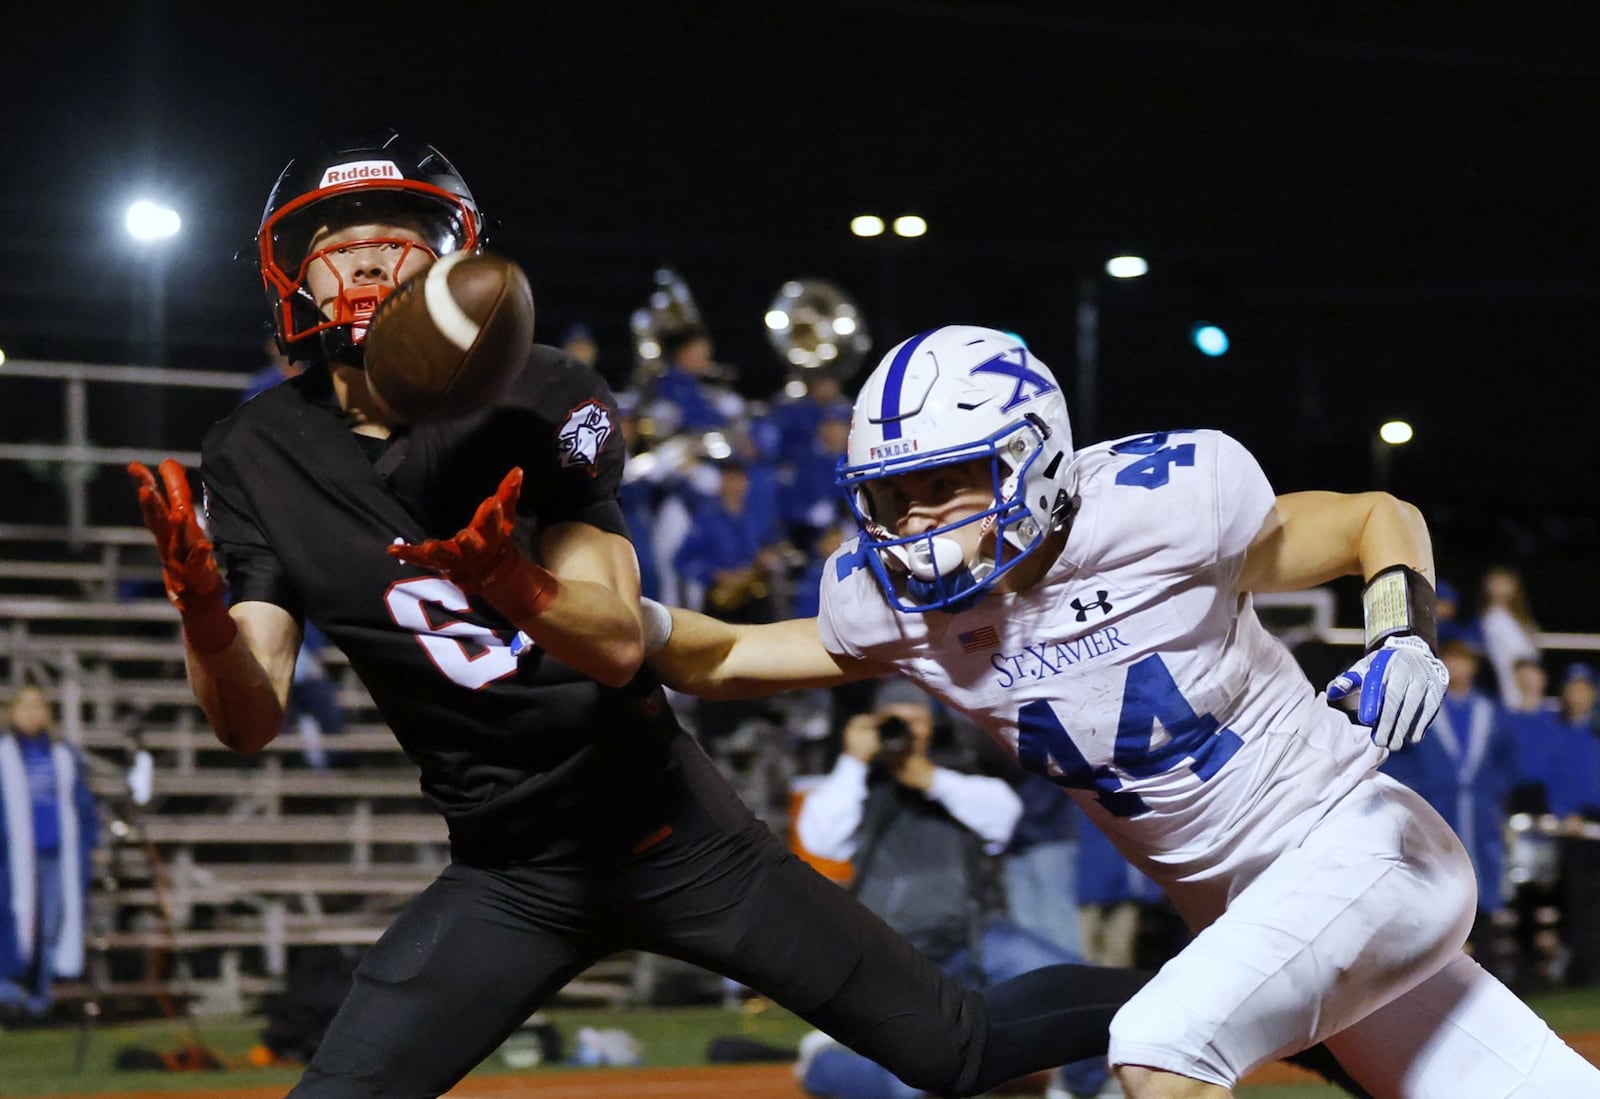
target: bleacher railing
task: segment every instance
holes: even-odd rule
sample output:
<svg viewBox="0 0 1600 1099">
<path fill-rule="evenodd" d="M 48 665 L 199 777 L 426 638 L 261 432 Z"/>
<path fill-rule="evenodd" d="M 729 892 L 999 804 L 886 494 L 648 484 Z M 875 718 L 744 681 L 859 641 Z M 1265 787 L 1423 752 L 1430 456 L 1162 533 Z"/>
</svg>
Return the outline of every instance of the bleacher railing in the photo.
<svg viewBox="0 0 1600 1099">
<path fill-rule="evenodd" d="M 61 463 L 67 521 L 63 539 L 75 549 L 90 541 L 87 493 L 88 474 L 93 465 L 121 466 L 136 460 L 152 465 L 169 456 L 191 467 L 199 463 L 198 451 L 169 451 L 162 448 L 100 446 L 93 443 L 89 415 L 88 387 L 92 383 L 190 388 L 241 392 L 251 383 L 248 373 L 184 370 L 148 366 L 112 365 L 8 359 L 0 367 L 0 381 L 12 378 L 60 380 L 65 441 L 59 443 L 0 443 L 0 461 Z M 51 528 L 31 529 L 15 524 L 0 524 L 0 538 L 53 537 Z M 119 540 L 127 536 L 120 527 L 114 537 Z"/>
</svg>

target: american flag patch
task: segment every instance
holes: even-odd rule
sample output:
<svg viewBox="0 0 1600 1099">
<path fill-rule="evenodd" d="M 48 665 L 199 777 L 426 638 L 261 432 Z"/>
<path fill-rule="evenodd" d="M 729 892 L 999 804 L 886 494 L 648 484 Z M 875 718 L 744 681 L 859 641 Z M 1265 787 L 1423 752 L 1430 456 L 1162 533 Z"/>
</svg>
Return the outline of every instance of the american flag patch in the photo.
<svg viewBox="0 0 1600 1099">
<path fill-rule="evenodd" d="M 957 638 L 963 650 L 967 652 L 974 652 L 979 650 L 997 647 L 999 643 L 997 632 L 993 626 L 984 626 L 973 630 L 959 633 Z"/>
</svg>

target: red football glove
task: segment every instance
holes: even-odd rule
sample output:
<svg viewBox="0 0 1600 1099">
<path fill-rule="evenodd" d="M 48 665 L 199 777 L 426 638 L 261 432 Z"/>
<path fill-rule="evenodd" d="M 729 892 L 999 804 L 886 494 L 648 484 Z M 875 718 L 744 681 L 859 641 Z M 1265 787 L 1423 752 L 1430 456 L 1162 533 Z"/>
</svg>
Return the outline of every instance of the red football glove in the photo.
<svg viewBox="0 0 1600 1099">
<path fill-rule="evenodd" d="M 523 477 L 522 468 L 514 467 L 505 477 L 495 493 L 480 504 L 469 524 L 450 539 L 430 539 L 420 544 L 397 543 L 388 547 L 388 554 L 403 562 L 437 571 L 469 595 L 481 595 L 512 623 L 522 623 L 543 613 L 555 599 L 559 586 L 554 574 L 521 556 L 512 541 L 513 519 Z"/>
<path fill-rule="evenodd" d="M 166 594 L 183 617 L 184 632 L 192 647 L 200 653 L 214 653 L 228 647 L 237 631 L 223 600 L 223 579 L 215 563 L 212 546 L 198 522 L 185 469 L 177 462 L 169 458 L 159 464 L 160 484 L 146 465 L 134 461 L 127 469 L 135 484 L 144 522 L 153 536 L 161 559 Z"/>
</svg>

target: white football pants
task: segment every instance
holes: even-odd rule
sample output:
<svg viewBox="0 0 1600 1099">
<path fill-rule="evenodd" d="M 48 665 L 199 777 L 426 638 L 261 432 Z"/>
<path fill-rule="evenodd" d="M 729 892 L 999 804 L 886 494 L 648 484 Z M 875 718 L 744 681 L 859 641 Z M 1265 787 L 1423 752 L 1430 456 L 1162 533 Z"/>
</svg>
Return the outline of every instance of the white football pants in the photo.
<svg viewBox="0 0 1600 1099">
<path fill-rule="evenodd" d="M 1284 852 L 1235 895 L 1225 910 L 1117 1014 L 1111 1029 L 1110 1061 L 1162 1069 L 1229 1088 L 1259 1065 L 1325 1040 L 1352 1074 L 1379 1099 L 1526 1099 L 1600 1094 L 1600 1073 L 1564 1045 L 1528 1007 L 1460 952 L 1477 905 L 1470 859 L 1448 826 L 1416 793 L 1380 774 L 1360 783 L 1322 818 L 1299 847 Z"/>
</svg>

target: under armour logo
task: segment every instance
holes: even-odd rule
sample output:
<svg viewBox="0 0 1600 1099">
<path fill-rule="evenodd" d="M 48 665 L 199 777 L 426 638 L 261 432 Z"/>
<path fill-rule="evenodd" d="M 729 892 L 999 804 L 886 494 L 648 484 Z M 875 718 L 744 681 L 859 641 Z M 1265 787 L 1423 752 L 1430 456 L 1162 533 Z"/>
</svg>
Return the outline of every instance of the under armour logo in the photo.
<svg viewBox="0 0 1600 1099">
<path fill-rule="evenodd" d="M 969 374 L 994 374 L 1013 379 L 1016 383 L 1012 394 L 1002 407 L 1000 411 L 1008 411 L 1032 398 L 1056 391 L 1057 386 L 1048 374 L 1029 369 L 1027 348 L 1015 346 L 972 368 Z M 1025 395 L 1024 388 L 1030 389 Z"/>
<path fill-rule="evenodd" d="M 1071 599 L 1071 605 L 1076 611 L 1076 622 L 1086 622 L 1088 611 L 1096 609 L 1107 615 L 1111 610 L 1113 606 L 1108 600 L 1109 591 L 1099 590 L 1096 593 L 1097 601 L 1085 604 L 1077 598 Z"/>
</svg>

